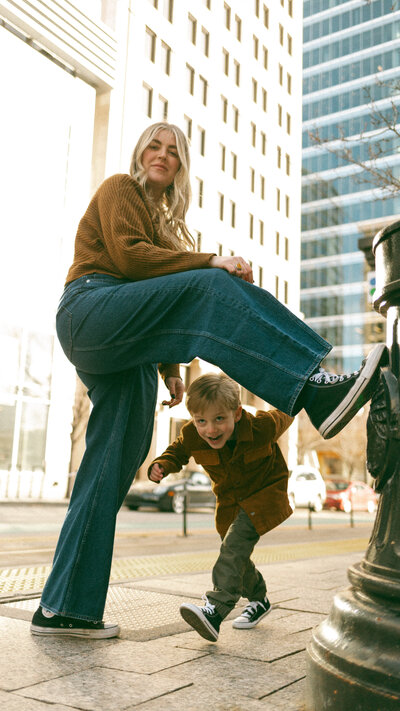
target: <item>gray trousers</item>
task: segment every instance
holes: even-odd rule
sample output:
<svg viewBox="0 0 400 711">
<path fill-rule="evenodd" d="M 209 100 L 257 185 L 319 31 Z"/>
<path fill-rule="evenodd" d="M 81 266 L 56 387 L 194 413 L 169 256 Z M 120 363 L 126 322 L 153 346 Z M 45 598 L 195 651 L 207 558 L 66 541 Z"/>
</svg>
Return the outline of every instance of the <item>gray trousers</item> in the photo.
<svg viewBox="0 0 400 711">
<path fill-rule="evenodd" d="M 262 575 L 256 568 L 250 558 L 254 548 L 260 537 L 247 514 L 241 509 L 229 528 L 221 544 L 219 556 L 213 568 L 212 574 L 213 590 L 206 593 L 208 599 L 215 607 L 218 613 L 224 618 L 234 608 L 240 597 L 244 597 L 251 601 L 263 600 L 266 594 L 266 584 Z"/>
</svg>

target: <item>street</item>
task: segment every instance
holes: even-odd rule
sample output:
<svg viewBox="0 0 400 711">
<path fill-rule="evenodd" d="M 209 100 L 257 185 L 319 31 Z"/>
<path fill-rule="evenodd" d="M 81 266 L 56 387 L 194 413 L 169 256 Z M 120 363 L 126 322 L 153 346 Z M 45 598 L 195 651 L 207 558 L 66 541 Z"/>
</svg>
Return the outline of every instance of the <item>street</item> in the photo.
<svg viewBox="0 0 400 711">
<path fill-rule="evenodd" d="M 183 533 L 183 515 L 143 509 L 134 512 L 123 506 L 118 515 L 114 557 L 147 556 L 181 552 L 209 551 L 218 550 L 219 538 L 214 527 L 214 514 L 208 510 L 189 511 L 187 515 L 186 537 Z M 0 508 L 0 568 L 5 568 L 39 564 L 50 564 L 59 533 L 67 508 L 64 504 L 19 504 L 1 503 Z M 368 538 L 374 521 L 374 514 L 354 513 L 354 528 L 350 524 L 350 516 L 341 512 L 327 511 L 311 514 L 311 530 L 307 509 L 297 509 L 289 519 L 276 529 L 263 536 L 258 546 L 272 546 L 337 540 L 340 550 L 340 540 Z"/>
</svg>

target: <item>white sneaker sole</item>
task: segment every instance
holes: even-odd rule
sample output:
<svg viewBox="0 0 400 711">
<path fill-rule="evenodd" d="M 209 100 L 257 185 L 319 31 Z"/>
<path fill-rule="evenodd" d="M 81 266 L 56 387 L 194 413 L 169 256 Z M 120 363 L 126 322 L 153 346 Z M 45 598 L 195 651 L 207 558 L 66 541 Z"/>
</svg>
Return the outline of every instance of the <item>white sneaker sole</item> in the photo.
<svg viewBox="0 0 400 711">
<path fill-rule="evenodd" d="M 180 613 L 183 619 L 201 636 L 208 641 L 215 642 L 218 638 L 218 633 L 202 613 L 198 607 L 190 603 L 186 603 L 180 606 Z"/>
<path fill-rule="evenodd" d="M 81 628 L 59 628 L 43 627 L 31 624 L 30 630 L 32 634 L 43 636 L 67 636 L 96 639 L 105 639 L 115 637 L 119 635 L 120 629 L 118 625 L 114 625 L 108 628 L 96 630 Z"/>
<path fill-rule="evenodd" d="M 319 426 L 318 430 L 324 439 L 328 439 L 336 435 L 352 418 L 361 407 L 356 403 L 359 397 L 369 385 L 378 367 L 386 348 L 386 344 L 377 344 L 367 357 L 365 364 L 359 376 L 353 386 L 349 391 L 346 396 L 324 422 Z"/>
<path fill-rule="evenodd" d="M 240 616 L 234 619 L 232 623 L 232 627 L 236 629 L 249 629 L 253 628 L 270 613 L 272 609 L 272 604 L 269 609 L 254 622 L 250 622 L 247 617 Z"/>
</svg>

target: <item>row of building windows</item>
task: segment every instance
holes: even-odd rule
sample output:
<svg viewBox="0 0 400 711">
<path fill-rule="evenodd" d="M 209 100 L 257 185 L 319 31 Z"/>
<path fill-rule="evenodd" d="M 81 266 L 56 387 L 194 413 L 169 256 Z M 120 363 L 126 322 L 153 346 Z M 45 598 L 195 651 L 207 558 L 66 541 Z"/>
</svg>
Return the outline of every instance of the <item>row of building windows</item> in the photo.
<svg viewBox="0 0 400 711">
<path fill-rule="evenodd" d="M 156 62 L 156 57 L 157 35 L 148 27 L 145 28 L 145 53 L 147 58 L 154 63 Z M 171 71 L 171 49 L 168 44 L 161 40 L 160 47 L 160 65 L 165 74 L 170 75 Z"/>
<path fill-rule="evenodd" d="M 361 262 L 350 264 L 346 264 L 322 266 L 318 266 L 317 268 L 303 269 L 301 273 L 301 288 L 304 289 L 328 286 L 335 286 L 339 284 L 346 284 L 356 282 L 362 282 L 364 279 L 364 258 Z"/>
<path fill-rule="evenodd" d="M 166 19 L 171 23 L 173 23 L 174 5 L 174 0 L 148 0 L 153 6 L 156 10 L 162 9 L 163 14 Z"/>
<path fill-rule="evenodd" d="M 310 16 L 337 6 L 344 3 L 348 2 L 348 0 L 304 0 L 304 4 L 303 15 L 305 19 Z"/>
<path fill-rule="evenodd" d="M 363 171 L 353 174 L 340 177 L 327 181 L 317 179 L 311 183 L 302 186 L 302 202 L 303 204 L 341 195 L 347 195 L 360 192 L 374 188 L 379 187 L 379 176 L 372 175 L 367 171 Z M 386 163 L 385 170 L 389 169 L 391 174 L 398 181 L 400 177 L 400 165 L 391 166 Z"/>
<path fill-rule="evenodd" d="M 287 7 L 287 11 L 290 17 L 293 17 L 293 0 L 287 0 L 287 2 L 284 1 L 286 0 L 280 0 L 280 3 L 283 8 Z"/>
<path fill-rule="evenodd" d="M 348 223 L 359 222 L 363 220 L 375 219 L 400 213 L 400 197 L 395 197 L 384 200 L 379 200 L 359 201 L 352 204 L 338 207 L 334 206 L 324 209 L 315 209 L 310 212 L 302 215 L 302 231 L 320 229 L 325 227 Z"/>
<path fill-rule="evenodd" d="M 189 12 L 188 17 L 188 30 L 189 40 L 196 46 L 198 42 L 198 24 L 196 19 Z M 207 57 L 209 56 L 210 42 L 210 35 L 208 30 L 203 26 L 201 26 L 200 37 L 200 45 L 205 56 Z"/>
<path fill-rule="evenodd" d="M 358 293 L 342 294 L 327 296 L 317 295 L 319 296 L 303 295 L 301 299 L 301 309 L 306 319 L 327 316 L 333 316 L 341 314 L 364 313 L 368 307 L 364 291 Z"/>
<path fill-rule="evenodd" d="M 206 107 L 208 100 L 208 82 L 206 78 L 199 74 L 198 77 L 198 81 L 196 82 L 196 73 L 194 68 L 186 62 L 186 67 L 187 89 L 189 94 L 193 96 L 195 95 L 195 91 L 196 83 L 199 89 L 199 96 L 202 104 Z"/>
<path fill-rule="evenodd" d="M 382 342 L 384 338 L 383 324 L 375 323 L 365 323 L 360 319 L 359 324 L 350 324 L 340 323 L 329 325 L 322 325 L 315 327 L 320 336 L 330 343 L 337 344 L 346 344 L 346 346 L 351 346 L 369 344 L 376 342 Z M 349 370 L 348 364 L 344 370 Z M 359 368 L 359 359 L 356 367 Z M 336 372 L 342 372 L 340 369 Z"/>
<path fill-rule="evenodd" d="M 201 155 L 205 155 L 206 137 L 206 133 L 205 129 L 198 125 L 197 127 L 198 145 L 198 150 Z M 194 141 L 193 128 L 193 121 L 190 116 L 185 115 L 184 120 L 187 138 L 191 141 Z M 238 159 L 236 154 L 230 150 L 230 171 L 233 178 L 236 179 L 238 170 Z M 222 171 L 228 170 L 227 159 L 228 153 L 225 145 L 220 144 L 220 166 Z M 260 131 L 260 151 L 262 155 L 266 155 L 267 145 L 267 138 L 265 132 Z M 257 140 L 257 128 L 255 123 L 251 122 L 251 145 L 256 148 Z M 283 168 L 282 150 L 278 145 L 277 150 L 277 163 L 278 167 Z M 286 153 L 284 163 L 286 167 L 286 173 L 290 176 L 290 164 L 291 166 L 290 154 Z"/>
<path fill-rule="evenodd" d="M 236 228 L 236 203 L 232 200 L 227 201 L 226 196 L 222 193 L 218 193 L 219 203 L 219 220 L 224 222 L 227 218 L 227 214 L 229 214 L 229 220 L 231 228 Z M 258 226 L 255 216 L 249 212 L 249 237 L 252 240 L 258 238 L 259 244 L 264 245 L 264 220 L 258 219 Z M 197 188 L 197 206 L 202 208 L 204 203 L 204 181 L 198 177 L 196 178 Z M 284 195 L 285 217 L 290 217 L 290 196 Z M 281 211 L 282 207 L 281 191 L 277 188 L 276 193 L 276 205 L 277 211 Z M 263 186 L 263 191 L 266 189 Z"/>
<path fill-rule="evenodd" d="M 324 149 L 324 145 L 320 146 L 320 150 L 314 155 L 303 158 L 302 165 L 303 175 L 308 175 L 334 169 L 340 167 L 349 165 L 349 160 L 344 157 L 343 152 L 344 148 L 348 152 L 353 159 L 359 163 L 377 158 L 388 157 L 398 152 L 399 144 L 399 140 L 397 136 L 383 135 L 381 132 L 379 135 L 369 136 L 355 144 L 348 143 L 338 148 L 337 152 Z M 340 183 L 334 188 L 339 192 L 345 192 L 339 187 Z"/>
<path fill-rule="evenodd" d="M 169 22 L 173 23 L 174 0 L 148 0 L 155 9 L 162 9 L 164 16 Z M 254 0 L 254 12 L 257 18 L 261 17 L 264 25 L 267 29 L 269 26 L 269 9 L 265 3 L 262 4 L 262 10 L 260 0 Z M 227 29 L 231 30 L 231 8 L 225 1 L 224 6 L 225 25 Z M 239 17 L 235 15 L 236 38 L 240 41 L 241 39 L 241 21 Z M 293 0 L 287 0 L 287 8 L 289 16 L 293 17 Z M 203 0 L 203 4 L 210 10 L 212 9 L 212 0 Z M 285 6 L 284 0 L 281 0 L 281 7 Z"/>
<path fill-rule="evenodd" d="M 358 34 L 349 36 L 339 40 L 321 45 L 311 50 L 303 52 L 303 65 L 305 69 L 327 62 L 353 54 L 359 51 L 373 48 L 375 50 L 379 45 L 399 38 L 394 28 L 397 22 L 377 27 Z M 378 66 L 381 63 L 377 62 Z"/>
<path fill-rule="evenodd" d="M 343 136 L 354 136 L 371 131 L 375 131 L 380 128 L 384 128 L 392 125 L 394 113 L 392 105 L 385 109 L 380 109 L 379 113 L 372 111 L 370 106 L 365 106 L 366 113 L 348 119 L 325 124 L 318 127 L 318 133 L 321 141 L 328 141 L 337 140 Z M 310 137 L 310 133 L 312 134 L 313 128 L 306 128 L 303 132 L 303 148 L 307 148 L 315 145 L 315 141 Z M 400 103 L 398 99 L 393 99 L 393 104 L 399 107 Z"/>
<path fill-rule="evenodd" d="M 303 94 L 305 95 L 354 80 L 376 74 L 380 72 L 393 67 L 395 61 L 399 60 L 399 49 L 387 51 L 383 53 L 379 52 L 364 59 L 341 64 L 339 67 L 312 75 L 303 79 Z M 398 36 L 400 36 L 400 20 L 396 23 L 398 26 Z"/>
<path fill-rule="evenodd" d="M 226 29 L 230 30 L 234 28 L 235 35 L 237 40 L 241 42 L 242 28 L 242 21 L 240 17 L 235 14 L 233 23 L 232 20 L 232 11 L 230 6 L 225 2 L 224 5 L 224 20 Z"/>
<path fill-rule="evenodd" d="M 358 231 L 347 234 L 335 234 L 323 239 L 310 240 L 302 239 L 301 246 L 301 260 L 315 259 L 340 254 L 350 253 L 358 251 L 358 242 L 360 235 Z"/>
<path fill-rule="evenodd" d="M 348 91 L 344 91 L 340 85 L 337 86 L 337 93 L 325 97 L 309 103 L 304 103 L 303 108 L 303 121 L 307 121 L 313 119 L 329 114 L 343 111 L 387 98 L 398 93 L 398 85 L 396 88 L 395 83 L 378 82 L 373 84 Z M 400 48 L 386 54 L 394 55 L 389 62 L 396 61 L 400 64 Z"/>
<path fill-rule="evenodd" d="M 374 0 L 371 2 L 365 2 L 361 6 L 355 7 L 350 10 L 344 11 L 339 14 L 335 14 L 314 23 L 306 24 L 304 28 L 303 38 L 304 44 L 314 40 L 320 40 L 324 37 L 349 28 L 353 28 L 361 23 L 365 23 L 372 19 L 384 16 L 386 14 L 392 14 L 395 7 L 393 0 Z M 354 52 L 373 45 L 360 45 Z M 386 31 L 386 26 L 380 29 Z M 358 33 L 359 38 L 361 33 Z"/>
<path fill-rule="evenodd" d="M 287 280 L 282 279 L 276 274 L 274 279 L 275 293 L 275 298 L 282 300 L 284 304 L 288 304 L 289 298 L 289 285 Z M 264 271 L 263 267 L 254 265 L 250 259 L 249 264 L 253 271 L 253 275 L 258 284 L 262 288 L 264 288 Z M 217 243 L 217 252 L 220 257 L 224 254 L 224 249 L 222 243 Z M 229 255 L 233 257 L 235 253 L 233 250 L 229 250 Z M 269 284 L 269 291 L 272 291 Z M 199 240 L 197 240 L 197 245 L 199 245 Z M 200 238 L 200 246 L 201 244 L 201 236 Z M 279 233 L 277 233 L 278 237 L 279 239 Z"/>
</svg>

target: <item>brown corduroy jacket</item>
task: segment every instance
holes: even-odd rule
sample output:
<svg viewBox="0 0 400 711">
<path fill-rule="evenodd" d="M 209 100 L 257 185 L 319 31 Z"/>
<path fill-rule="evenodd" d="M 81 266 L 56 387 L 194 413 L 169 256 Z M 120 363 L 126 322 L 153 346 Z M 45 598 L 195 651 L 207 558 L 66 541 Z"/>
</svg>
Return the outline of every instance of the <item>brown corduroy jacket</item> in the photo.
<svg viewBox="0 0 400 711">
<path fill-rule="evenodd" d="M 288 469 L 277 442 L 279 438 L 292 422 L 293 418 L 275 409 L 270 411 L 257 411 L 255 416 L 244 410 L 235 430 L 236 444 L 233 451 L 226 445 L 218 450 L 212 449 L 198 434 L 192 420 L 183 426 L 179 437 L 158 457 L 150 465 L 148 473 L 156 462 L 164 468 L 165 476 L 170 473 L 180 471 L 183 466 L 187 464 L 191 455 L 203 467 L 212 480 L 212 488 L 216 497 L 216 528 L 222 539 L 241 508 L 248 514 L 260 536 L 274 528 L 290 516 L 292 512 L 287 495 Z"/>
</svg>

